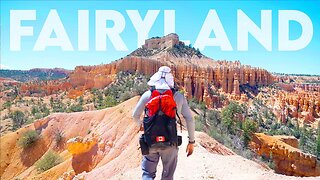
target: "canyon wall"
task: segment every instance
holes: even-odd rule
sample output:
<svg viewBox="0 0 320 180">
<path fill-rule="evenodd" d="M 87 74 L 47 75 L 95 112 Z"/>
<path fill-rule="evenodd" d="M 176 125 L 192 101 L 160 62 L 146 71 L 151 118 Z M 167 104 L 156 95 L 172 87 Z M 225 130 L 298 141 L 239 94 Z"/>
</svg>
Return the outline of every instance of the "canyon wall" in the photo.
<svg viewBox="0 0 320 180">
<path fill-rule="evenodd" d="M 183 42 L 179 41 L 178 35 L 172 34 L 163 37 L 147 39 L 144 45 L 125 57 L 115 61 L 109 64 L 92 66 L 77 66 L 73 72 L 69 74 L 69 78 L 64 82 L 55 81 L 43 83 L 29 83 L 22 86 L 21 93 L 29 95 L 40 90 L 42 94 L 48 95 L 62 90 L 70 91 L 70 89 L 76 89 L 82 91 L 94 88 L 104 88 L 116 79 L 116 74 L 121 71 L 125 71 L 133 73 L 139 73 L 150 76 L 157 71 L 159 67 L 165 65 L 170 67 L 175 78 L 176 83 L 180 89 L 184 90 L 185 96 L 189 99 L 193 97 L 201 101 L 204 101 L 208 106 L 212 106 L 216 102 L 212 102 L 216 99 L 213 90 L 225 93 L 232 94 L 231 98 L 236 100 L 247 99 L 245 94 L 241 94 L 240 86 L 246 84 L 253 86 L 262 86 L 272 84 L 275 78 L 269 72 L 264 69 L 241 65 L 239 61 L 232 62 L 230 61 L 216 61 L 201 54 L 200 51 L 190 46 L 186 46 Z M 75 95 L 80 93 L 72 93 L 70 97 Z"/>
<path fill-rule="evenodd" d="M 152 75 L 157 71 L 159 67 L 165 65 L 170 67 L 175 78 L 175 83 L 184 89 L 185 94 L 188 99 L 194 97 L 200 101 L 204 101 L 208 104 L 211 99 L 210 94 L 211 86 L 221 89 L 222 92 L 227 93 L 233 93 L 240 99 L 241 96 L 239 86 L 245 84 L 249 84 L 250 86 L 263 85 L 270 85 L 273 81 L 273 77 L 270 73 L 263 69 L 257 68 L 253 68 L 249 66 L 242 66 L 238 63 L 231 64 L 231 66 L 226 66 L 227 62 L 221 62 L 221 64 L 210 66 L 196 65 L 189 63 L 173 63 L 170 58 L 161 60 L 142 57 L 129 56 L 110 64 L 95 66 L 78 66 L 69 77 L 70 83 L 75 87 L 82 87 L 83 89 L 100 88 L 105 87 L 113 81 L 117 73 L 121 71 L 125 71 L 133 73 L 139 73 L 147 75 Z M 177 61 L 178 62 L 184 61 L 180 57 Z"/>
<path fill-rule="evenodd" d="M 28 96 L 41 96 L 50 95 L 56 93 L 60 91 L 63 92 L 68 91 L 73 88 L 71 84 L 71 83 L 64 79 L 60 79 L 60 80 L 38 81 L 34 81 L 21 84 L 21 86 L 19 94 L 20 94 Z"/>
</svg>

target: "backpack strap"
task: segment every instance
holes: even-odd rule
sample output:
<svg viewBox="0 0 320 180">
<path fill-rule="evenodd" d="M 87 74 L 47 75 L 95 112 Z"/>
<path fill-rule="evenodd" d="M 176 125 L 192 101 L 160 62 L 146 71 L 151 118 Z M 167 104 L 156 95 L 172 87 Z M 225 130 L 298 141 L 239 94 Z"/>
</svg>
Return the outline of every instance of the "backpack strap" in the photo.
<svg viewBox="0 0 320 180">
<path fill-rule="evenodd" d="M 174 95 L 174 94 L 178 91 L 174 88 L 169 89 L 172 91 L 173 97 Z"/>
<path fill-rule="evenodd" d="M 162 95 L 160 93 L 159 99 L 159 103 L 158 114 L 161 110 L 162 112 L 161 101 Z"/>
<path fill-rule="evenodd" d="M 152 93 L 155 89 L 156 91 L 155 86 L 151 86 L 150 91 L 151 91 L 151 95 Z"/>
<path fill-rule="evenodd" d="M 176 114 L 179 120 L 180 128 L 182 134 L 182 122 L 177 110 L 176 108 Z"/>
<path fill-rule="evenodd" d="M 154 90 L 156 90 L 154 86 L 151 86 L 150 92 L 151 92 L 150 98 L 151 96 L 152 98 L 152 94 Z M 145 114 L 144 117 L 147 117 L 147 108 L 145 108 L 144 111 Z"/>
<path fill-rule="evenodd" d="M 182 122 L 177 110 L 176 108 L 176 114 L 179 120 L 180 128 L 182 134 Z M 174 96 L 177 91 L 177 89 L 173 88 L 171 88 L 171 89 L 173 96 L 174 98 Z"/>
</svg>

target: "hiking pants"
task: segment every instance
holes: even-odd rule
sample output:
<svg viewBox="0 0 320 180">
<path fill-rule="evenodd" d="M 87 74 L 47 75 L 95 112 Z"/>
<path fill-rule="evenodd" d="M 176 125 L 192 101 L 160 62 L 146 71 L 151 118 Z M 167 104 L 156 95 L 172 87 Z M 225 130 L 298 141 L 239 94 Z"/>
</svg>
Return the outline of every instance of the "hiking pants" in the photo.
<svg viewBox="0 0 320 180">
<path fill-rule="evenodd" d="M 142 165 L 142 169 L 143 173 L 142 176 L 142 180 L 153 180 L 156 176 L 157 167 L 159 160 L 160 156 L 163 166 L 162 176 L 161 180 L 173 180 L 173 176 L 176 168 L 177 163 L 178 151 L 178 147 L 174 146 L 169 146 L 161 149 L 157 148 L 150 148 L 149 150 L 149 154 L 143 156 Z"/>
</svg>

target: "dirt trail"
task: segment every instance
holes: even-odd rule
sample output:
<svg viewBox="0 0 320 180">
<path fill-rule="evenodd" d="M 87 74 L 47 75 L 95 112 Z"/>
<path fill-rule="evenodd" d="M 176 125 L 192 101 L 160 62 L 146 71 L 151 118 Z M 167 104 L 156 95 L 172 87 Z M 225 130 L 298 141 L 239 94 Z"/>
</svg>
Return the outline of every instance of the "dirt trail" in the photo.
<svg viewBox="0 0 320 180">
<path fill-rule="evenodd" d="M 186 141 L 185 141 L 179 149 L 178 163 L 175 175 L 175 179 L 193 180 L 198 179 L 208 179 L 231 180 L 235 179 L 237 180 L 241 179 L 246 180 L 269 180 L 300 179 L 318 179 L 316 178 L 305 178 L 293 177 L 282 175 L 276 174 L 272 171 L 269 170 L 254 162 L 237 155 L 224 155 L 213 153 L 208 152 L 208 150 L 197 143 L 195 150 L 193 155 L 186 157 Z M 118 174 L 110 179 L 113 180 L 128 179 L 136 179 L 141 177 L 142 170 L 138 167 L 126 172 Z M 159 161 L 157 175 L 156 179 L 161 179 L 162 165 Z M 203 137 L 203 133 L 196 133 L 197 139 L 199 142 L 199 137 Z M 184 132 L 183 135 L 184 141 L 187 137 L 187 132 Z M 214 148 L 221 148 L 219 144 Z M 213 142 L 215 140 L 210 140 Z M 226 151 L 228 150 L 224 147 Z"/>
</svg>

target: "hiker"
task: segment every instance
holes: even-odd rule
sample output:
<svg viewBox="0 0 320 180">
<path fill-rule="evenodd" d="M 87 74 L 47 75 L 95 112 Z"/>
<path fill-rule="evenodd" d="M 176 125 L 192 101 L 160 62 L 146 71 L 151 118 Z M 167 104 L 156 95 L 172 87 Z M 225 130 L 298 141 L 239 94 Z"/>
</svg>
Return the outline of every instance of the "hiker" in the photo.
<svg viewBox="0 0 320 180">
<path fill-rule="evenodd" d="M 141 97 L 133 112 L 133 119 L 137 122 L 140 127 L 140 131 L 144 130 L 144 134 L 140 138 L 140 146 L 143 154 L 142 167 L 143 174 L 141 179 L 145 180 L 154 179 L 156 175 L 156 169 L 160 156 L 163 164 L 162 180 L 172 180 L 177 165 L 178 147 L 181 143 L 181 137 L 177 136 L 177 130 L 175 118 L 182 114 L 186 121 L 186 125 L 188 132 L 188 143 L 186 151 L 187 153 L 187 157 L 193 153 L 194 145 L 195 141 L 194 137 L 195 125 L 191 112 L 186 99 L 184 95 L 174 90 L 174 78 L 169 67 L 163 66 L 149 79 L 148 84 L 151 88 L 151 90 L 145 92 Z M 140 120 L 140 116 L 144 111 L 145 117 L 143 121 Z M 166 130 L 161 130 L 161 125 L 170 126 L 170 128 L 166 127 Z M 151 136 L 156 133 L 163 133 L 166 135 L 156 136 Z M 173 113 L 171 106 L 175 107 L 174 108 Z M 147 131 L 158 131 L 156 132 L 145 132 Z M 157 106 L 155 110 L 153 106 Z M 180 122 L 180 128 L 182 125 L 180 120 Z M 173 126 L 169 124 L 173 122 Z"/>
</svg>

